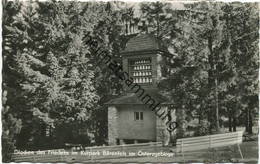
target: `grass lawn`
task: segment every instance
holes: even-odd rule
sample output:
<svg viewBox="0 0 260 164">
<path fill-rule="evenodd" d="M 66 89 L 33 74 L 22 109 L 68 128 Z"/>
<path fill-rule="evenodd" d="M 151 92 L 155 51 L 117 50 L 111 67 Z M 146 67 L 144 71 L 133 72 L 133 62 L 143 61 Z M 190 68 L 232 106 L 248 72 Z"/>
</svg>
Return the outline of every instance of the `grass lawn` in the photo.
<svg viewBox="0 0 260 164">
<path fill-rule="evenodd" d="M 199 151 L 192 152 L 192 154 L 185 154 L 184 158 L 186 163 L 187 162 L 244 162 L 257 163 L 258 161 L 258 142 L 256 141 L 252 141 L 248 142 L 244 142 L 240 145 L 242 153 L 244 157 L 242 160 L 238 151 L 237 146 L 227 147 L 223 147 L 209 150 Z M 119 158 L 103 160 L 96 160 L 92 162 L 183 162 L 183 159 L 181 154 L 177 154 L 176 156 L 172 157 L 137 157 Z M 169 152 L 169 147 L 163 147 L 160 151 Z"/>
</svg>

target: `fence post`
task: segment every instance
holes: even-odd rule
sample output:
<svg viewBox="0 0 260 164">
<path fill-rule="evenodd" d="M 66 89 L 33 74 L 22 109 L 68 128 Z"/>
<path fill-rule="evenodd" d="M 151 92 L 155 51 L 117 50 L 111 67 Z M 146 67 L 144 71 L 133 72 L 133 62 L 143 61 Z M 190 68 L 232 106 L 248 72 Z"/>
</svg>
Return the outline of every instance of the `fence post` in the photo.
<svg viewBox="0 0 260 164">
<path fill-rule="evenodd" d="M 183 148 L 183 140 L 181 140 L 181 151 L 183 159 L 183 163 L 185 163 L 184 155 Z"/>
<path fill-rule="evenodd" d="M 63 156 L 59 155 L 59 161 L 62 162 L 62 157 Z"/>
<path fill-rule="evenodd" d="M 240 132 L 237 132 L 237 136 L 238 138 L 237 139 L 237 144 L 238 150 L 242 159 L 243 159 L 243 155 L 239 144 L 240 144 L 239 142 L 238 144 L 238 140 L 240 142 Z M 242 132 L 241 139 L 243 135 L 243 134 Z"/>
<path fill-rule="evenodd" d="M 92 162 L 93 160 L 93 156 L 92 156 L 90 152 L 90 159 Z M 89 150 L 91 153 L 92 149 L 91 146 L 89 149 Z"/>
<path fill-rule="evenodd" d="M 209 135 L 209 148 L 211 148 L 211 135 Z"/>
</svg>

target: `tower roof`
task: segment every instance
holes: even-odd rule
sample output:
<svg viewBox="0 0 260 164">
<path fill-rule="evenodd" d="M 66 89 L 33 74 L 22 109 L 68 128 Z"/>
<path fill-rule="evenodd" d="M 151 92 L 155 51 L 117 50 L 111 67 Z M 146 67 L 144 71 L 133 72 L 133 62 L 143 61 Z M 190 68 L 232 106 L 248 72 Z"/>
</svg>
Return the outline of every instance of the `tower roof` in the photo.
<svg viewBox="0 0 260 164">
<path fill-rule="evenodd" d="M 142 99 L 135 94 L 137 93 L 126 93 L 124 94 L 119 96 L 105 103 L 105 104 L 110 105 L 125 105 L 142 104 L 142 105 L 145 103 L 140 100 Z M 168 98 L 159 93 L 158 90 L 146 90 L 146 92 L 145 93 L 151 97 L 151 98 L 157 102 L 160 102 L 162 104 L 171 104 Z"/>
<path fill-rule="evenodd" d="M 166 50 L 166 48 L 162 46 L 161 42 L 155 37 L 149 34 L 142 34 L 137 36 L 136 36 L 132 38 L 127 42 L 126 47 L 122 52 L 122 54 L 127 54 L 131 52 L 147 51 L 162 50 Z"/>
</svg>

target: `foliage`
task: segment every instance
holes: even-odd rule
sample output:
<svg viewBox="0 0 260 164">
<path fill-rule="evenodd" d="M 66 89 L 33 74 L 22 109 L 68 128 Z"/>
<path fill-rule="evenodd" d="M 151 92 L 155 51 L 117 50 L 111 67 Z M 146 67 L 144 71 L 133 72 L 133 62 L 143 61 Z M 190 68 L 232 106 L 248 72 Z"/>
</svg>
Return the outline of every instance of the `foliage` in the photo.
<svg viewBox="0 0 260 164">
<path fill-rule="evenodd" d="M 15 148 L 15 144 L 16 136 L 20 131 L 22 124 L 21 125 L 21 120 L 16 117 L 15 118 L 15 113 L 13 110 L 12 112 L 10 108 L 7 104 L 6 106 L 7 94 L 7 90 L 3 91 L 2 100 L 3 100 L 2 115 L 2 150 L 6 150 L 4 151 L 2 151 L 2 158 L 4 162 L 10 162 L 12 158 L 11 157 L 10 153 L 12 153 L 13 152 Z"/>
<path fill-rule="evenodd" d="M 194 136 L 203 136 L 209 134 L 209 122 L 206 120 L 202 120 L 200 124 L 199 125 L 198 127 L 197 125 Z"/>
<path fill-rule="evenodd" d="M 12 53 L 14 59 L 10 61 L 13 65 L 12 69 L 14 73 L 18 74 L 20 78 L 16 78 L 20 92 L 22 95 L 20 99 L 25 99 L 24 108 L 17 110 L 17 113 L 26 113 L 18 116 L 23 120 L 24 127 L 20 135 L 19 145 L 27 147 L 28 142 L 38 148 L 42 146 L 36 144 L 40 137 L 44 139 L 46 127 L 50 126 L 55 129 L 55 125 L 62 123 L 68 123 L 83 122 L 90 119 L 91 111 L 94 107 L 98 99 L 93 83 L 94 75 L 89 63 L 89 57 L 85 55 L 87 48 L 84 44 L 83 37 L 87 31 L 79 30 L 84 27 L 76 22 L 79 19 L 83 19 L 80 14 L 79 4 L 75 3 L 60 3 L 56 2 L 36 3 L 29 2 L 22 4 L 28 7 L 23 6 L 20 13 L 14 17 L 15 23 L 10 27 L 6 25 L 7 30 L 12 34 L 11 43 L 17 47 L 11 49 L 16 51 Z M 84 26 L 88 27 L 90 23 L 85 20 Z M 44 11 L 48 9 L 48 14 Z M 15 104 L 19 105 L 19 101 Z M 33 118 L 27 119 L 31 116 Z M 74 18 L 77 15 L 77 19 Z"/>
<path fill-rule="evenodd" d="M 121 8 L 122 4 L 114 2 L 102 3 L 90 2 L 86 3 L 70 2 L 58 2 L 54 1 L 46 2 L 7 2 L 4 11 L 6 14 L 3 30 L 4 43 L 4 78 L 5 82 L 4 89 L 8 89 L 7 105 L 10 106 L 10 111 L 20 120 L 15 120 L 10 113 L 4 114 L 4 120 L 20 123 L 21 119 L 23 124 L 17 137 L 16 145 L 18 149 L 34 150 L 56 148 L 64 146 L 65 143 L 78 143 L 89 145 L 94 133 L 96 144 L 101 145 L 106 143 L 107 133 L 107 114 L 106 109 L 102 107 L 103 103 L 107 102 L 114 93 L 120 93 L 121 87 L 117 78 L 110 75 L 114 74 L 98 63 L 97 54 L 85 44 L 87 34 L 91 35 L 98 43 L 102 48 L 111 52 L 111 56 L 116 59 L 120 58 L 119 52 L 126 41 L 120 34 L 122 20 L 128 18 L 131 9 Z M 4 123 L 5 129 L 9 130 L 13 124 Z M 10 141 L 14 141 L 13 137 Z"/>
<path fill-rule="evenodd" d="M 17 108 L 14 103 L 18 100 L 19 95 L 16 92 L 17 84 L 13 81 L 16 75 L 11 74 L 7 74 L 13 71 L 8 67 L 13 64 L 11 64 L 11 60 L 13 60 L 11 56 L 13 52 L 12 45 L 9 40 L 6 36 L 11 34 L 7 32 L 7 27 L 14 21 L 13 16 L 17 14 L 20 10 L 20 4 L 16 2 L 12 3 L 5 1 L 3 3 L 4 10 L 3 15 L 3 24 L 7 25 L 3 27 L 3 52 L 2 56 L 5 64 L 3 67 L 3 71 L 2 76 L 3 74 L 2 89 L 2 139 L 2 153 L 2 158 L 3 162 L 9 162 L 12 160 L 11 155 L 15 148 L 16 138 L 21 129 L 22 123 L 17 114 L 16 110 Z M 22 108 L 22 103 L 21 106 Z"/>
<path fill-rule="evenodd" d="M 218 130 L 220 125 L 222 116 L 230 118 L 230 127 L 232 125 L 234 132 L 236 127 L 245 117 L 252 129 L 252 114 L 256 108 L 250 105 L 257 105 L 256 92 L 258 90 L 257 83 L 258 58 L 256 54 L 258 51 L 255 42 L 258 42 L 258 26 L 257 8 L 255 4 L 231 3 L 213 3 L 202 2 L 198 3 L 186 4 L 187 11 L 177 14 L 181 20 L 175 24 L 176 30 L 175 31 L 176 37 L 168 36 L 172 42 L 167 42 L 168 50 L 172 52 L 167 64 L 167 75 L 165 79 L 161 81 L 161 87 L 173 102 L 177 111 L 185 110 L 186 120 L 188 121 L 197 117 L 201 120 L 206 118 L 210 123 L 210 133 L 214 130 Z M 164 23 L 165 19 L 157 19 Z M 247 98 L 247 94 L 252 95 Z"/>
</svg>

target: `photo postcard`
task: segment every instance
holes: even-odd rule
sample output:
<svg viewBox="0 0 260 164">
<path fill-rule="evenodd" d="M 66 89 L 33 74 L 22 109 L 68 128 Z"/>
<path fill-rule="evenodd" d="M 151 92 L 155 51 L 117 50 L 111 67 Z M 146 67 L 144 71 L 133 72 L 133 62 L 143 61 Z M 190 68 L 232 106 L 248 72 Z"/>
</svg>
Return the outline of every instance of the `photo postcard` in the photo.
<svg viewBox="0 0 260 164">
<path fill-rule="evenodd" d="M 172 163 L 258 163 L 259 105 L 259 85 L 258 81 L 259 69 L 259 3 L 251 2 L 175 1 L 64 1 L 55 0 L 35 1 L 2 0 L 2 7 L 2 141 L 2 162 L 7 163 L 11 162 L 50 163 L 92 162 L 105 163 L 127 162 Z"/>
</svg>

